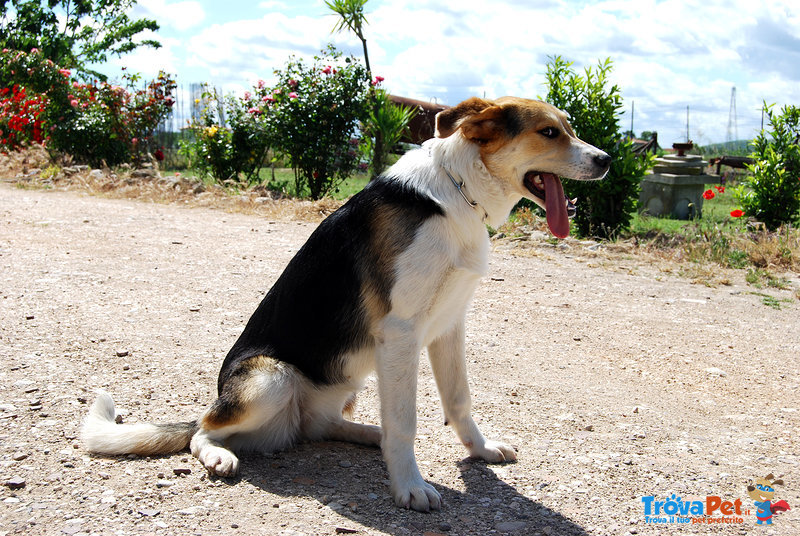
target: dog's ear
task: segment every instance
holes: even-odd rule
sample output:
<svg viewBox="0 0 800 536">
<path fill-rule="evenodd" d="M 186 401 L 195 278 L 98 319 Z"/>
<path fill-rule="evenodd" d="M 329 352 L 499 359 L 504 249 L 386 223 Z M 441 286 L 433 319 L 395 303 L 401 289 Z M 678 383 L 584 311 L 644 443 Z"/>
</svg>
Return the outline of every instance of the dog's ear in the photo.
<svg viewBox="0 0 800 536">
<path fill-rule="evenodd" d="M 442 111 L 437 114 L 435 120 L 435 137 L 440 138 L 447 138 L 468 122 L 474 123 L 475 118 L 480 116 L 487 111 L 495 108 L 500 109 L 493 102 L 475 97 L 472 97 L 455 106 Z M 473 126 L 471 130 L 475 130 Z"/>
</svg>

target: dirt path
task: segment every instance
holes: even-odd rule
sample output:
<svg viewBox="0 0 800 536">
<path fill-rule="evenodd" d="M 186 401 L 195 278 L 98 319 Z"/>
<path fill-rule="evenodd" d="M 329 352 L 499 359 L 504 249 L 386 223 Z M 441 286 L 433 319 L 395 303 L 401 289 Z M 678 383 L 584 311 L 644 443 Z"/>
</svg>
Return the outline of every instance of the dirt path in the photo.
<svg viewBox="0 0 800 536">
<path fill-rule="evenodd" d="M 789 291 L 770 290 L 782 308 L 771 308 L 741 280 L 720 288 L 705 288 L 630 259 L 592 260 L 574 243 L 564 251 L 540 242 L 521 253 L 500 241 L 492 257 L 490 278 L 481 285 L 468 318 L 468 347 L 475 412 L 487 435 L 509 441 L 519 448 L 519 463 L 495 466 L 468 460 L 451 430 L 443 426 L 438 397 L 425 357 L 420 382 L 417 452 L 423 474 L 440 490 L 447 504 L 443 511 L 428 515 L 396 509 L 388 496 L 387 475 L 378 450 L 338 443 L 306 444 L 271 457 L 245 457 L 240 479 L 212 480 L 188 453 L 158 458 L 94 459 L 81 450 L 76 431 L 96 388 L 112 392 L 125 421 L 193 419 L 214 397 L 218 364 L 271 283 L 313 228 L 313 224 L 273 221 L 219 211 L 87 197 L 70 193 L 23 190 L 1 185 L 0 200 L 0 534 L 251 534 L 322 535 L 341 533 L 421 535 L 549 534 L 800 534 L 800 304 Z M 718 496 L 727 501 L 742 500 L 741 524 L 646 524 L 643 496 L 666 502 L 673 494 L 686 502 Z M 769 527 L 756 527 L 752 500 L 746 496 L 746 482 L 769 473 L 784 476 L 775 496 L 793 506 Z M 355 418 L 372 424 L 379 421 L 374 381 L 360 398 Z"/>
</svg>

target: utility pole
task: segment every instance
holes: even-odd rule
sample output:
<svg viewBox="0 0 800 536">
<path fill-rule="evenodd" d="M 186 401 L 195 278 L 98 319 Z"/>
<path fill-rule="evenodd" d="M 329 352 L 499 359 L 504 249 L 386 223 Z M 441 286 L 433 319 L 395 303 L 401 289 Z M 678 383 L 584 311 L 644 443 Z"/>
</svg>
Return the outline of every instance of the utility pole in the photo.
<svg viewBox="0 0 800 536">
<path fill-rule="evenodd" d="M 690 140 L 689 118 L 689 113 L 690 109 L 689 105 L 687 105 L 686 114 L 686 142 L 688 143 Z"/>
<path fill-rule="evenodd" d="M 736 87 L 734 86 L 731 91 L 731 96 L 729 112 L 729 116 L 726 139 L 728 146 L 738 139 L 738 127 L 736 105 Z"/>
</svg>

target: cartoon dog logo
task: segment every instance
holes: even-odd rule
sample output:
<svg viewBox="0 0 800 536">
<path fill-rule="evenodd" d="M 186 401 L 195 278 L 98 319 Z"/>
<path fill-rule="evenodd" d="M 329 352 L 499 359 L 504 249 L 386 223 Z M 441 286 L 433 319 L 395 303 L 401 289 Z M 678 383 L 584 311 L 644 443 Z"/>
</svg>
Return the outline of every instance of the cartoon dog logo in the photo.
<svg viewBox="0 0 800 536">
<path fill-rule="evenodd" d="M 775 480 L 772 473 L 763 478 L 757 478 L 755 482 L 750 481 L 747 487 L 747 492 L 749 497 L 754 500 L 754 504 L 757 508 L 756 516 L 758 525 L 766 524 L 771 526 L 773 514 L 790 510 L 790 506 L 786 501 L 782 500 L 772 503 L 775 492 L 774 485 L 784 485 L 783 481 L 779 479 Z"/>
</svg>

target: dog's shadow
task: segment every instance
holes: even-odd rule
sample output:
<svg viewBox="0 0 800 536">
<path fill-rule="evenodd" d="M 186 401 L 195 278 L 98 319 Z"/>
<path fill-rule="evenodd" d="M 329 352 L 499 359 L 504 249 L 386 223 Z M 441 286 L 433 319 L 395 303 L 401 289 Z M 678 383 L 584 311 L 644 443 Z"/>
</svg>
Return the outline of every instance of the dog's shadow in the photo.
<svg viewBox="0 0 800 536">
<path fill-rule="evenodd" d="M 583 535 L 589 533 L 562 514 L 526 497 L 501 479 L 482 461 L 464 459 L 451 468 L 458 472 L 465 488 L 460 490 L 437 484 L 424 465 L 420 467 L 422 473 L 439 491 L 444 501 L 443 510 L 423 513 L 397 508 L 390 496 L 388 475 L 379 449 L 336 442 L 302 444 L 272 456 L 242 456 L 241 472 L 236 482 L 246 482 L 269 493 L 281 496 L 288 500 L 268 505 L 267 510 L 273 510 L 277 519 L 285 520 L 279 509 L 292 506 L 291 497 L 310 497 L 353 522 L 352 528 L 335 515 L 330 524 L 358 530 L 358 524 L 391 534 L 420 534 L 424 533 L 485 534 L 491 531 L 500 534 L 536 534 Z"/>
</svg>

